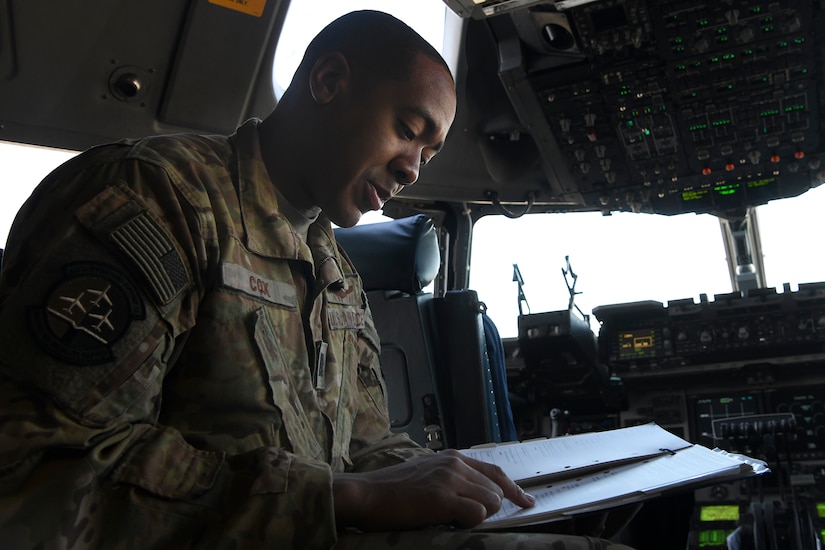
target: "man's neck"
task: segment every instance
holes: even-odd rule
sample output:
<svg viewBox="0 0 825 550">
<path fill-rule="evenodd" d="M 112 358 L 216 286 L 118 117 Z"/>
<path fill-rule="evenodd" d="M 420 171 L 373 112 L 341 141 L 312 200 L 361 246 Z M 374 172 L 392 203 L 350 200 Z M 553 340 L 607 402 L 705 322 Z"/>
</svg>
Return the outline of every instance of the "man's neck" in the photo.
<svg viewBox="0 0 825 550">
<path fill-rule="evenodd" d="M 279 204 L 281 214 L 289 221 L 296 233 L 300 236 L 302 241 L 306 243 L 309 226 L 318 218 L 321 211 L 320 207 L 313 207 L 309 209 L 300 209 L 293 205 L 280 191 L 277 187 L 275 189 Z"/>
</svg>

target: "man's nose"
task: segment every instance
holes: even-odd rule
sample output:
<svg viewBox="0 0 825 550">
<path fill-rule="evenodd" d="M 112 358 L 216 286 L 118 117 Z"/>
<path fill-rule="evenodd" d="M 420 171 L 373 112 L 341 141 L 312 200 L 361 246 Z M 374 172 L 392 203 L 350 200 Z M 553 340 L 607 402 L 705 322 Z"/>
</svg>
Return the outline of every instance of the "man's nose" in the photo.
<svg viewBox="0 0 825 550">
<path fill-rule="evenodd" d="M 412 154 L 400 155 L 394 159 L 391 165 L 391 169 L 398 184 L 405 185 L 411 185 L 417 181 L 420 169 L 420 152 L 415 155 Z"/>
</svg>

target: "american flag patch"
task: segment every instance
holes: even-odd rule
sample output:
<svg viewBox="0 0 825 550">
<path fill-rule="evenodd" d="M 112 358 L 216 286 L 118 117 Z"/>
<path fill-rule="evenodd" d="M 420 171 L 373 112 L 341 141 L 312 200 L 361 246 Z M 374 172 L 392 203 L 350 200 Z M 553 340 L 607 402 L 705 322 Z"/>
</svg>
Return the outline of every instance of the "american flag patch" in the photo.
<svg viewBox="0 0 825 550">
<path fill-rule="evenodd" d="M 181 292 L 190 282 L 190 277 L 183 261 L 172 240 L 145 211 L 114 230 L 111 237 L 114 242 L 137 266 L 153 290 L 160 303 L 166 305 Z"/>
</svg>

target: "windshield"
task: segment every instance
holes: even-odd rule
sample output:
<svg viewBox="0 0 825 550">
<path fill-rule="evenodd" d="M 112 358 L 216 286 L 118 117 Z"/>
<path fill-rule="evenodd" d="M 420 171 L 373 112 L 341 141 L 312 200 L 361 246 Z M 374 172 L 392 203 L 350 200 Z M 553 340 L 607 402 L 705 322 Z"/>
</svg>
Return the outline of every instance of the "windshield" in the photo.
<svg viewBox="0 0 825 550">
<path fill-rule="evenodd" d="M 518 264 L 524 282 L 523 291 L 530 308 L 522 307 L 523 313 L 537 313 L 567 309 L 573 280 L 569 272 L 565 278 L 566 257 L 575 276 L 575 304 L 587 315 L 598 305 L 653 300 L 666 304 L 670 300 L 689 298 L 698 301 L 702 293 L 712 300 L 714 295 L 732 292 L 732 288 L 719 221 L 715 216 L 687 214 L 672 217 L 646 214 L 620 213 L 604 216 L 598 213 L 570 213 L 566 214 L 534 214 L 511 220 L 502 216 L 486 216 L 476 222 L 473 233 L 470 278 L 470 287 L 476 290 L 503 337 L 517 337 L 518 289 L 513 279 L 513 264 Z M 775 201 L 757 208 L 757 216 L 763 250 L 766 286 L 781 289 L 784 283 L 790 283 L 792 291 L 801 283 L 825 281 L 825 266 L 815 245 L 825 234 L 825 223 L 819 213 L 825 210 L 825 185 L 797 197 Z M 598 330 L 598 321 L 591 317 L 591 329 Z"/>
<path fill-rule="evenodd" d="M 665 301 L 669 299 L 690 297 L 701 293 L 730 293 L 731 286 L 720 227 L 717 219 L 711 216 L 690 214 L 672 217 L 627 213 L 604 216 L 599 213 L 569 213 L 565 214 L 535 214 L 513 219 L 497 216 L 485 216 L 475 224 L 472 247 L 470 286 L 478 292 L 503 337 L 517 337 L 518 290 L 513 278 L 513 264 L 517 264 L 524 281 L 523 289 L 529 308 L 523 307 L 523 314 L 567 309 L 570 298 L 568 284 L 572 287 L 575 273 L 575 304 L 587 315 L 598 305 L 645 300 Z M 567 268 L 568 257 L 571 265 L 566 278 L 562 270 Z M 597 327 L 596 319 L 591 319 L 591 327 Z"/>
</svg>

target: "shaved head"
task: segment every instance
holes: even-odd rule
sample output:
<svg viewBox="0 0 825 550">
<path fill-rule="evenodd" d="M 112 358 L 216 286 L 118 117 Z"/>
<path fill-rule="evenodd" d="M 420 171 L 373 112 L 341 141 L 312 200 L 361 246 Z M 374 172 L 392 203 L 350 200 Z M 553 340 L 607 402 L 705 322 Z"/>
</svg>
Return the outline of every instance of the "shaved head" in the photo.
<svg viewBox="0 0 825 550">
<path fill-rule="evenodd" d="M 328 52 L 341 52 L 349 62 L 354 75 L 362 77 L 369 82 L 375 79 L 408 80 L 412 73 L 419 54 L 439 63 L 451 77 L 450 69 L 438 51 L 414 30 L 398 19 L 390 15 L 379 11 L 364 10 L 350 13 L 340 17 L 329 24 L 311 41 L 296 74 L 305 76 L 319 57 Z"/>
<path fill-rule="evenodd" d="M 413 29 L 394 17 L 378 11 L 358 11 L 343 16 L 325 27 L 310 44 L 292 82 L 269 117 L 262 122 L 260 136 L 265 165 L 273 182 L 292 205 L 303 210 L 320 208 L 332 222 L 342 227 L 353 226 L 365 212 L 380 209 L 405 186 L 412 185 L 418 178 L 420 171 L 442 148 L 456 112 L 455 82 L 446 63 L 437 51 Z"/>
</svg>

